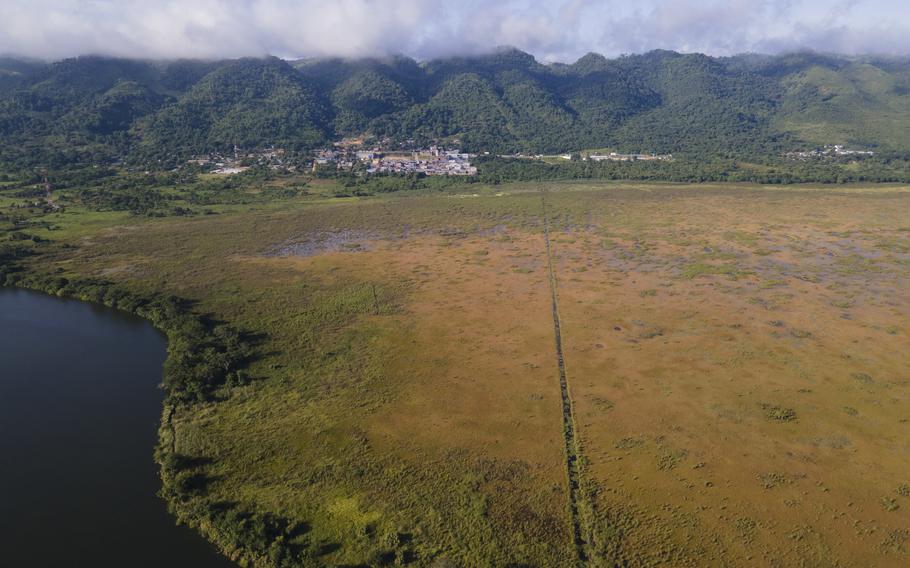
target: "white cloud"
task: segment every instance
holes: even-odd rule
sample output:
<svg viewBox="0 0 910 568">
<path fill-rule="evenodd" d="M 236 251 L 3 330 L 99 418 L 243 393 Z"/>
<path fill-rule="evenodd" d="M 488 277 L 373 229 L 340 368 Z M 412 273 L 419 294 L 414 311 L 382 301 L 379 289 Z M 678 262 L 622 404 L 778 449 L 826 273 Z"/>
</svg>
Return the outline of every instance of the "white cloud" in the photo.
<svg viewBox="0 0 910 568">
<path fill-rule="evenodd" d="M 1 0 L 0 5 L 0 51 L 53 59 L 88 53 L 147 58 L 201 57 L 212 58 L 273 54 L 285 57 L 328 56 L 356 57 L 402 53 L 420 58 L 484 51 L 500 45 L 513 45 L 547 60 L 571 60 L 591 50 L 610 55 L 661 48 L 723 55 L 747 51 L 770 52 L 803 48 L 843 52 L 910 53 L 910 14 L 899 0 L 646 0 L 633 3 L 614 0 L 462 0 L 456 3 L 431 0 Z"/>
</svg>

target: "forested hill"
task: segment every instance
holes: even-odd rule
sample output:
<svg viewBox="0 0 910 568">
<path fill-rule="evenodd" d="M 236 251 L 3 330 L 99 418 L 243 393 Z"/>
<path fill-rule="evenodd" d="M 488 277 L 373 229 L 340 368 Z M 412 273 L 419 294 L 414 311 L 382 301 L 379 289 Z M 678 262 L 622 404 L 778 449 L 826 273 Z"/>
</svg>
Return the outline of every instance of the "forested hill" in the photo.
<svg viewBox="0 0 910 568">
<path fill-rule="evenodd" d="M 274 58 L 206 62 L 196 61 L 148 62 L 83 56 L 50 64 L 0 57 L 0 166 L 86 164 L 119 161 L 168 164 L 205 151 L 272 146 L 305 151 L 344 136 L 369 135 L 421 141 L 457 139 L 469 151 L 554 153 L 606 147 L 620 152 L 654 152 L 690 156 L 764 157 L 825 144 L 840 144 L 902 154 L 910 153 L 910 59 L 846 58 L 804 53 L 780 56 L 747 55 L 725 58 L 661 51 L 610 59 L 592 53 L 571 64 L 545 65 L 519 50 L 506 49 L 484 56 L 451 58 L 420 63 L 404 57 L 367 60 L 311 60 L 290 62 Z"/>
</svg>

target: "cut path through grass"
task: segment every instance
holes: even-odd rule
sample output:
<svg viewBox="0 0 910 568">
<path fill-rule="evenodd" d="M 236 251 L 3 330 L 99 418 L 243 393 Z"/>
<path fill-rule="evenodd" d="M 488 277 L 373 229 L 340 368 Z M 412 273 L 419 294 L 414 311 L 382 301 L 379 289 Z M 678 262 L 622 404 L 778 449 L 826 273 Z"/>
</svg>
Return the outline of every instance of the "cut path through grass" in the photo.
<svg viewBox="0 0 910 568">
<path fill-rule="evenodd" d="M 587 527 L 583 526 L 583 513 L 579 510 L 585 506 L 582 504 L 580 451 L 576 435 L 576 428 L 572 400 L 562 342 L 562 334 L 558 301 L 558 279 L 553 267 L 553 259 L 546 199 L 547 194 L 545 189 L 541 194 L 541 212 L 543 223 L 547 262 L 548 279 L 551 297 L 555 345 L 555 352 L 559 374 L 559 382 L 562 407 L 563 427 L 565 440 L 566 467 L 568 482 L 568 505 L 576 554 L 580 562 L 586 562 L 588 558 L 585 541 Z"/>
</svg>

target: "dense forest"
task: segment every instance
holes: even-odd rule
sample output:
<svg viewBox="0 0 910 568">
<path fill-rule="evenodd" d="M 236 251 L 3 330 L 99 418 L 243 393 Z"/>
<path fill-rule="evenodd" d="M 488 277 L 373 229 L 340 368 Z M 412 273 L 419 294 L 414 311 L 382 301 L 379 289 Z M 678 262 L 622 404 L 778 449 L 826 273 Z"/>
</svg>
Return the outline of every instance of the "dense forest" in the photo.
<svg viewBox="0 0 910 568">
<path fill-rule="evenodd" d="M 357 60 L 332 59 L 287 61 L 275 58 L 216 61 L 159 62 L 83 57 L 51 63 L 0 57 L 0 169 L 8 171 L 40 166 L 131 164 L 148 166 L 171 165 L 201 152 L 275 146 L 303 152 L 344 136 L 368 135 L 421 142 L 435 140 L 458 141 L 466 151 L 495 153 L 531 152 L 550 153 L 606 148 L 622 152 L 657 152 L 686 157 L 739 158 L 779 157 L 783 152 L 839 143 L 904 158 L 910 148 L 910 59 L 851 58 L 805 53 L 777 56 L 746 55 L 722 58 L 662 51 L 610 59 L 592 53 L 571 64 L 543 64 L 521 50 L 505 49 L 486 55 L 419 62 L 403 57 Z"/>
</svg>

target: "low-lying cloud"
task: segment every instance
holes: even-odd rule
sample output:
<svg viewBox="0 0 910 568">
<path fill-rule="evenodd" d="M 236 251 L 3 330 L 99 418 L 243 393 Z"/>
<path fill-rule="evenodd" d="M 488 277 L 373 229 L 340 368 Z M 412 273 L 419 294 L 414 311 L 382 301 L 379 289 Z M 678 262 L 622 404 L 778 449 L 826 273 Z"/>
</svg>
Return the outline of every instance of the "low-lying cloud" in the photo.
<svg viewBox="0 0 910 568">
<path fill-rule="evenodd" d="M 289 58 L 330 56 L 353 57 L 406 54 L 420 59 L 483 52 L 502 45 L 515 46 L 548 61 L 570 61 L 590 51 L 611 55 L 642 52 L 658 48 L 723 55 L 745 52 L 777 52 L 804 49 L 844 53 L 910 54 L 910 13 L 902 0 L 645 0 L 632 3 L 613 0 L 524 0 L 444 2 L 433 0 L 1 0 L 0 5 L 0 52 L 51 59 L 90 54 L 159 59 L 180 58 L 220 58 L 271 54 Z"/>
</svg>

